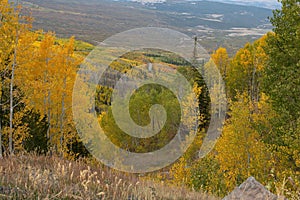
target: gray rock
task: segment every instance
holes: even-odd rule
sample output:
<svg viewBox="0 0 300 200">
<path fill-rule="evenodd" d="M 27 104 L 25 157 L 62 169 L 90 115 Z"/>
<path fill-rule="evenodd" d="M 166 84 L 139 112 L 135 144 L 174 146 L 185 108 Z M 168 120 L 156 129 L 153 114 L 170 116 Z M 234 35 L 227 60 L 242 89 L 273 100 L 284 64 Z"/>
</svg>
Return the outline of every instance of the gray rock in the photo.
<svg viewBox="0 0 300 200">
<path fill-rule="evenodd" d="M 249 177 L 247 180 L 238 187 L 233 190 L 229 195 L 222 199 L 225 200 L 277 200 L 282 199 L 284 198 L 280 198 L 276 195 L 272 193 L 268 190 L 260 183 L 253 177 Z"/>
</svg>

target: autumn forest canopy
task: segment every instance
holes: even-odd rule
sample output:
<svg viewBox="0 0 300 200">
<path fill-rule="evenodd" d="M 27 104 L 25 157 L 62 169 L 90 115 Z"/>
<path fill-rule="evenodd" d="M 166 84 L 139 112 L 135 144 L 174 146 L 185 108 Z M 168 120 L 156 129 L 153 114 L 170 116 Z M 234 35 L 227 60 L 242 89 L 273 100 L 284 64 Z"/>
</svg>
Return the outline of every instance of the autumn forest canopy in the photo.
<svg viewBox="0 0 300 200">
<path fill-rule="evenodd" d="M 164 181 L 171 185 L 181 186 L 223 197 L 248 178 L 252 176 L 274 193 L 296 200 L 300 194 L 300 0 L 281 0 L 282 8 L 274 11 L 270 21 L 274 27 L 272 31 L 266 34 L 256 41 L 247 43 L 232 56 L 228 55 L 228 49 L 221 47 L 212 52 L 210 59 L 201 66 L 203 70 L 208 72 L 215 65 L 218 69 L 225 83 L 228 110 L 221 134 L 213 150 L 205 158 L 198 159 L 198 153 L 211 120 L 211 115 L 217 115 L 220 110 L 211 110 L 211 105 L 216 100 L 210 97 L 209 92 L 204 80 L 192 64 L 173 53 L 160 50 L 146 49 L 125 54 L 111 64 L 96 87 L 95 96 L 95 111 L 99 123 L 107 136 L 114 144 L 127 151 L 138 153 L 152 152 L 165 146 L 171 139 L 175 137 L 180 126 L 181 111 L 177 98 L 168 88 L 152 84 L 141 87 L 131 96 L 129 112 L 134 122 L 140 126 L 145 126 L 152 122 L 148 112 L 152 105 L 159 104 L 165 108 L 167 119 L 164 125 L 159 123 L 153 126 L 162 126 L 159 134 L 149 138 L 135 138 L 125 133 L 115 122 L 111 104 L 113 91 L 116 83 L 124 74 L 145 78 L 144 70 L 150 70 L 153 77 L 163 72 L 174 78 L 177 71 L 188 80 L 197 99 L 196 104 L 190 103 L 191 109 L 198 107 L 197 116 L 188 120 L 199 120 L 198 126 L 193 130 L 179 134 L 185 140 L 189 140 L 193 131 L 196 131 L 195 139 L 184 155 L 173 164 L 161 170 L 146 175 L 156 181 Z M 17 156 L 26 153 L 33 153 L 39 155 L 55 155 L 70 160 L 93 159 L 85 146 L 93 137 L 88 138 L 80 137 L 76 130 L 73 119 L 72 106 L 73 88 L 80 65 L 86 57 L 95 47 L 88 43 L 77 40 L 73 37 L 66 39 L 56 37 L 54 32 L 47 32 L 32 29 L 33 18 L 22 13 L 22 6 L 5 0 L 0 0 L 0 161 L 6 157 Z M 170 71 L 164 71 L 159 64 L 168 65 Z M 149 68 L 149 63 L 159 63 L 154 65 Z M 217 84 L 215 90 L 219 89 Z"/>
</svg>

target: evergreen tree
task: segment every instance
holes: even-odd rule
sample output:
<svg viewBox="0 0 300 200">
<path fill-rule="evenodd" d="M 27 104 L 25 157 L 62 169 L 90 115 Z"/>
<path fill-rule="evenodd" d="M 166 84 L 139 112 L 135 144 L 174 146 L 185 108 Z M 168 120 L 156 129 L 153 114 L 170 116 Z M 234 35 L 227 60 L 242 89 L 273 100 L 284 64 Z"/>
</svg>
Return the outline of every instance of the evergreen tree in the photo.
<svg viewBox="0 0 300 200">
<path fill-rule="evenodd" d="M 273 105 L 273 109 L 277 112 L 278 116 L 273 122 L 274 130 L 271 137 L 267 142 L 273 145 L 275 149 L 285 156 L 288 161 L 289 159 L 289 168 L 300 172 L 300 86 L 300 4 L 299 0 L 282 0 L 282 10 L 275 10 L 271 19 L 272 25 L 275 27 L 274 32 L 269 34 L 266 51 L 269 58 L 268 64 L 264 71 L 264 89 L 266 94 L 270 96 Z"/>
</svg>

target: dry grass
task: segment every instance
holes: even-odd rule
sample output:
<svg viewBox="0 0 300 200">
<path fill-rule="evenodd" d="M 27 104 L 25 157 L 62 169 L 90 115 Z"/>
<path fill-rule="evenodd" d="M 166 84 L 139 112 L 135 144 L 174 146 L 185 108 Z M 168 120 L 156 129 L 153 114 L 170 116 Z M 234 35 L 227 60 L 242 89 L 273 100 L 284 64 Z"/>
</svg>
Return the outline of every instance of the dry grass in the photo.
<svg viewBox="0 0 300 200">
<path fill-rule="evenodd" d="M 70 161 L 54 156 L 19 155 L 5 158 L 0 161 L 0 199 L 82 199 L 86 200 L 93 199 L 131 200 L 150 199 L 202 199 L 213 200 L 217 199 L 204 194 L 189 191 L 184 188 L 169 187 L 161 183 L 154 183 L 147 181 L 141 181 L 136 175 L 120 173 L 109 169 L 97 164 L 87 164 L 86 160 L 74 161 Z"/>
</svg>

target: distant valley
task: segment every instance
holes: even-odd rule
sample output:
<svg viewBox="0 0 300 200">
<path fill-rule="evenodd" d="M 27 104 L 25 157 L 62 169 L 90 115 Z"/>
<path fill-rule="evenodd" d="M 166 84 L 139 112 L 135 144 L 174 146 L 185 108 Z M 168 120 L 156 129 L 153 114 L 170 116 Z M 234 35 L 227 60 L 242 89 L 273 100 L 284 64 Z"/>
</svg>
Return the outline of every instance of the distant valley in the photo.
<svg viewBox="0 0 300 200">
<path fill-rule="evenodd" d="M 113 34 L 134 28 L 154 26 L 157 27 L 165 27 L 180 31 L 191 36 L 198 36 L 201 44 L 210 52 L 220 46 L 226 47 L 231 54 L 244 45 L 246 41 L 253 41 L 272 29 L 267 17 L 273 15 L 270 9 L 257 7 L 206 1 L 185 1 L 179 0 L 160 3 L 144 3 L 122 0 L 118 1 L 102 0 L 68 0 L 70 1 L 58 0 L 47 1 L 41 0 L 27 0 L 23 2 L 27 12 L 31 12 L 35 19 L 34 26 L 35 29 L 53 30 L 61 37 L 67 37 L 74 35 L 79 39 L 95 44 L 102 41 Z"/>
</svg>

